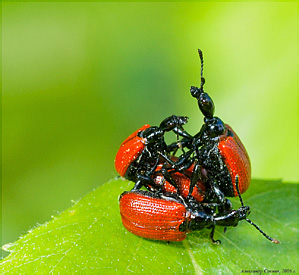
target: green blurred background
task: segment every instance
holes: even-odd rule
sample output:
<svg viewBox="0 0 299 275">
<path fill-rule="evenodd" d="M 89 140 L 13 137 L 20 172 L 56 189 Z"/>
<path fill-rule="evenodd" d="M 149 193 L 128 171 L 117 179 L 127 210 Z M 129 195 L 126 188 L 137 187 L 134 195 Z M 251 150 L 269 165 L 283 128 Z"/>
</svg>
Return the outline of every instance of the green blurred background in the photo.
<svg viewBox="0 0 299 275">
<path fill-rule="evenodd" d="M 202 123 L 202 118 L 194 98 L 189 95 L 189 86 L 199 84 L 200 63 L 197 53 L 197 47 L 204 51 L 206 88 L 216 104 L 216 114 L 231 125 L 240 136 L 248 151 L 252 162 L 252 173 L 254 178 L 279 179 L 296 182 L 297 127 L 297 3 L 135 3 L 2 3 L 3 91 L 2 179 L 3 243 L 12 242 L 31 228 L 50 219 L 50 215 L 55 215 L 92 190 L 117 175 L 114 169 L 114 157 L 122 141 L 131 133 L 146 123 L 157 125 L 167 116 L 174 114 L 190 116 L 186 130 L 196 134 Z"/>
</svg>

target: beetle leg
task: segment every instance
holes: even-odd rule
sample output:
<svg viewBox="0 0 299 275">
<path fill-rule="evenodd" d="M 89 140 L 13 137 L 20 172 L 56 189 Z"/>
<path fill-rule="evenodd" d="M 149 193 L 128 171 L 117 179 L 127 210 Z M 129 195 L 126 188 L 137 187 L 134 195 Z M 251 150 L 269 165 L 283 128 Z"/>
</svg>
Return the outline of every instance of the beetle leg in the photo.
<svg viewBox="0 0 299 275">
<path fill-rule="evenodd" d="M 183 137 L 190 140 L 191 138 L 192 140 L 192 137 L 189 133 L 184 130 L 183 130 L 179 127 L 175 127 L 173 130 L 173 132 L 179 136 Z"/>
<path fill-rule="evenodd" d="M 222 205 L 224 205 L 227 201 L 223 193 L 220 189 L 218 185 L 211 175 L 208 176 L 209 181 L 208 181 L 210 185 L 211 189 L 211 195 L 215 197 L 216 197 L 218 203 Z"/>
<path fill-rule="evenodd" d="M 199 179 L 199 176 L 200 166 L 197 160 L 195 160 L 194 168 L 192 174 L 189 190 L 188 197 L 191 197 L 191 195 L 193 191 L 194 187 Z"/>
<path fill-rule="evenodd" d="M 220 204 L 219 208 L 218 206 L 218 211 L 221 212 L 228 211 L 232 210 L 232 204 L 230 200 L 225 198 L 225 200 L 223 204 Z"/>
<path fill-rule="evenodd" d="M 140 189 L 143 185 L 143 184 L 141 180 L 137 180 L 135 183 L 135 184 L 131 191 L 136 191 Z"/>
<path fill-rule="evenodd" d="M 172 166 L 176 165 L 174 164 L 176 163 L 163 153 L 158 151 L 157 153 L 165 160 Z"/>
<path fill-rule="evenodd" d="M 176 183 L 169 172 L 168 173 L 167 169 L 163 168 L 160 170 L 166 181 L 167 181 L 177 189 L 178 195 L 179 193 L 179 189 Z"/>
<path fill-rule="evenodd" d="M 216 240 L 214 239 L 215 225 L 214 226 L 213 224 L 212 229 L 210 233 L 210 237 L 213 243 L 213 244 L 217 244 L 217 245 L 221 244 L 221 240 Z"/>
<path fill-rule="evenodd" d="M 161 188 L 161 186 L 156 184 L 150 177 L 142 175 L 137 175 L 137 180 L 132 190 L 133 191 L 139 190 L 140 188 L 144 186 L 145 187 L 149 190 L 152 191 L 160 190 Z"/>
<path fill-rule="evenodd" d="M 184 138 L 178 142 L 174 142 L 169 145 L 167 145 L 167 152 L 176 152 L 177 150 L 181 148 L 181 149 L 186 147 L 189 148 L 192 141 L 192 139 L 190 138 Z"/>
<path fill-rule="evenodd" d="M 151 169 L 148 174 L 151 174 L 149 175 L 153 174 L 157 167 L 159 163 L 159 157 L 157 157 L 155 163 Z"/>
<path fill-rule="evenodd" d="M 186 153 L 185 153 L 178 158 L 172 168 L 176 169 L 177 171 L 182 172 L 189 168 L 190 168 L 194 161 L 194 159 L 192 158 L 190 158 L 193 153 L 192 150 L 190 150 Z"/>
<path fill-rule="evenodd" d="M 168 156 L 160 152 L 158 152 L 159 155 L 171 165 L 171 169 L 173 169 L 178 172 L 182 172 L 189 168 L 192 164 L 193 162 L 193 158 L 192 160 L 188 160 L 188 159 L 191 155 L 193 153 L 191 150 L 186 153 L 185 153 L 181 156 L 175 161 L 171 160 Z"/>
</svg>

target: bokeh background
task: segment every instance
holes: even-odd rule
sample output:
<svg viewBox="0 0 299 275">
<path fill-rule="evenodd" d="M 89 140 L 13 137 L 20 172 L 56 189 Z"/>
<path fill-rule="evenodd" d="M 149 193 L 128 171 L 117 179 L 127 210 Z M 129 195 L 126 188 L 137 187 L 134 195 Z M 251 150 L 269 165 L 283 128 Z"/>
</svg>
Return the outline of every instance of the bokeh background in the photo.
<svg viewBox="0 0 299 275">
<path fill-rule="evenodd" d="M 2 112 L 3 118 L 2 183 L 3 243 L 12 242 L 31 228 L 55 215 L 92 190 L 117 175 L 114 169 L 114 157 L 122 141 L 131 133 L 146 123 L 157 125 L 166 117 L 173 114 L 190 116 L 186 129 L 193 134 L 199 130 L 203 118 L 198 109 L 196 101 L 189 95 L 189 86 L 199 84 L 200 63 L 197 53 L 198 48 L 203 49 L 205 61 L 204 73 L 206 80 L 205 90 L 211 95 L 216 105 L 216 114 L 231 125 L 240 136 L 247 149 L 252 161 L 253 178 L 278 179 L 289 182 L 296 182 L 297 129 L 297 3 L 126 3 L 2 3 L 2 77 L 3 83 Z"/>
</svg>

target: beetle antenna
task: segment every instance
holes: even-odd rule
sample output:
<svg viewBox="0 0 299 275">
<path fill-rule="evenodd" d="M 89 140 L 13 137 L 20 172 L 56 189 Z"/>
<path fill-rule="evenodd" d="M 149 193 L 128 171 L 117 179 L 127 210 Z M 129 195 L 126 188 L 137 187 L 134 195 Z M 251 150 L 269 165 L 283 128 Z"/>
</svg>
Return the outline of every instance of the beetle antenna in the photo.
<svg viewBox="0 0 299 275">
<path fill-rule="evenodd" d="M 252 225 L 265 237 L 273 243 L 278 244 L 280 244 L 280 241 L 267 235 L 266 233 L 259 228 L 259 226 L 258 226 L 249 219 L 246 218 L 245 220 Z"/>
<path fill-rule="evenodd" d="M 239 179 L 238 175 L 236 175 L 235 180 L 236 189 L 241 203 L 242 207 L 244 206 L 243 200 L 240 193 L 239 188 Z"/>
<path fill-rule="evenodd" d="M 199 49 L 198 48 L 198 53 L 200 58 L 201 64 L 201 83 L 200 90 L 203 91 L 203 87 L 205 83 L 205 78 L 203 76 L 203 64 L 204 66 L 203 54 L 201 50 Z"/>
<path fill-rule="evenodd" d="M 252 225 L 264 236 L 269 240 L 274 243 L 277 244 L 281 243 L 276 239 L 269 236 L 263 231 L 261 230 L 259 226 L 258 226 L 249 219 L 247 217 L 245 220 Z M 239 190 L 239 178 L 237 174 L 235 178 L 236 188 L 237 192 L 242 206 L 243 208 L 244 204 Z"/>
</svg>

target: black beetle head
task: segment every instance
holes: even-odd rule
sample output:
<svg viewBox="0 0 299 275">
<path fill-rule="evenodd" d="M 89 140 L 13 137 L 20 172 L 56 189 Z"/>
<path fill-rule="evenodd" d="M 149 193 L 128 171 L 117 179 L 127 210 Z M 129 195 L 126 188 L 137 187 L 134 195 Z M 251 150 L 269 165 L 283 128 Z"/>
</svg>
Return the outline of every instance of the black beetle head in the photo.
<svg viewBox="0 0 299 275">
<path fill-rule="evenodd" d="M 170 131 L 177 127 L 178 128 L 183 129 L 182 126 L 186 124 L 188 120 L 188 117 L 184 116 L 179 116 L 173 115 L 169 117 L 168 117 L 162 121 L 159 127 L 164 131 Z"/>
<path fill-rule="evenodd" d="M 237 211 L 239 216 L 238 218 L 239 220 L 243 220 L 247 218 L 248 215 L 249 217 L 250 212 L 251 214 L 250 207 L 248 206 L 244 206 L 240 207 Z"/>
<path fill-rule="evenodd" d="M 154 143 L 159 141 L 163 136 L 164 135 L 164 131 L 158 127 L 152 126 L 154 127 L 150 127 L 142 131 L 137 134 L 138 136 L 145 139 L 146 140 L 146 144 Z"/>
</svg>

